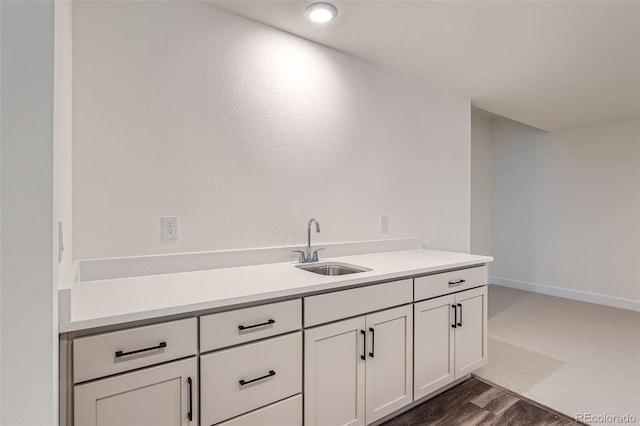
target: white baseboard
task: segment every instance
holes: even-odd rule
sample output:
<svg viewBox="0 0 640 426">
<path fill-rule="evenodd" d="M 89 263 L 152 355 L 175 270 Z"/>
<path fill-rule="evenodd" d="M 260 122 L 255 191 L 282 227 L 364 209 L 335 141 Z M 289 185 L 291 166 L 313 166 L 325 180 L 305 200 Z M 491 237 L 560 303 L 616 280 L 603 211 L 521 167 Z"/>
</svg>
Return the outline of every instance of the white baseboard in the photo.
<svg viewBox="0 0 640 426">
<path fill-rule="evenodd" d="M 591 303 L 614 307 L 624 309 L 640 312 L 640 300 L 629 299 L 595 293 L 588 292 L 552 286 L 516 280 L 493 276 L 489 276 L 489 282 L 492 284 L 527 291 L 553 296 Z"/>
</svg>

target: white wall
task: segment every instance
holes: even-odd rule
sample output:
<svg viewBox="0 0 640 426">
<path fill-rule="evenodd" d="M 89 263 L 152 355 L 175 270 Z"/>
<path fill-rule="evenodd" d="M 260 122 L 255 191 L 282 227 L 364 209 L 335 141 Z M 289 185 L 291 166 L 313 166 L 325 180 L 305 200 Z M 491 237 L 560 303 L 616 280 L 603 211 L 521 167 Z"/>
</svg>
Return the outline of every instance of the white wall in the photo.
<svg viewBox="0 0 640 426">
<path fill-rule="evenodd" d="M 2 67 L 2 57 L 0 51 L 0 384 L 2 383 L 2 340 L 3 342 L 2 333 L 2 302 L 1 304 L 3 274 L 2 273 L 2 262 L 3 258 L 2 253 L 2 218 L 3 214 L 2 203 L 2 175 L 1 171 L 2 159 L 2 141 L 3 137 L 2 130 L 2 106 L 4 102 L 2 95 L 2 87 L 4 83 L 2 76 L 4 71 Z M 3 387 L 0 385 L 0 424 L 2 420 L 3 403 L 2 400 L 2 393 Z M 1 25 L 0 28 L 0 47 L 2 47 L 2 38 Z M 0 26 L 2 22 L 2 7 L 0 7 Z"/>
<path fill-rule="evenodd" d="M 419 87 L 416 83 L 355 58 L 228 13 L 204 2 L 79 2 L 74 5 L 73 175 L 74 257 L 81 258 L 121 256 L 282 245 L 305 242 L 307 219 L 317 216 L 323 232 L 313 238 L 319 243 L 419 236 L 428 247 L 469 252 L 470 242 L 470 101 Z M 179 215 L 179 240 L 174 243 L 160 242 L 160 215 Z M 389 214 L 390 233 L 378 233 L 379 214 Z"/>
<path fill-rule="evenodd" d="M 482 111 L 472 107 L 471 112 L 471 242 L 471 252 L 475 254 L 491 255 L 491 120 L 493 120 Z"/>
<path fill-rule="evenodd" d="M 546 133 L 506 119 L 497 119 L 492 122 L 491 247 L 495 260 L 491 274 L 509 281 L 518 281 L 605 296 L 593 300 L 625 307 L 637 306 L 640 299 L 640 272 L 638 266 L 640 256 L 640 120 L 636 119 L 552 133 Z"/>
<path fill-rule="evenodd" d="M 71 282 L 72 244 L 72 71 L 73 67 L 72 58 L 72 2 L 68 0 L 55 0 L 54 70 L 54 159 L 53 163 L 54 177 L 53 193 L 54 201 L 54 248 L 54 264 L 56 268 L 55 274 L 59 283 L 67 284 Z M 58 221 L 63 221 L 63 241 L 64 249 L 60 263 L 58 263 Z"/>
<path fill-rule="evenodd" d="M 1 91 L 0 118 L 1 182 L 0 265 L 0 288 L 1 388 L 0 425 L 48 425 L 57 423 L 57 314 L 54 288 L 56 284 L 53 274 L 53 187 L 53 131 L 54 1 L 23 2 L 1 1 L 0 6 L 1 14 Z"/>
</svg>

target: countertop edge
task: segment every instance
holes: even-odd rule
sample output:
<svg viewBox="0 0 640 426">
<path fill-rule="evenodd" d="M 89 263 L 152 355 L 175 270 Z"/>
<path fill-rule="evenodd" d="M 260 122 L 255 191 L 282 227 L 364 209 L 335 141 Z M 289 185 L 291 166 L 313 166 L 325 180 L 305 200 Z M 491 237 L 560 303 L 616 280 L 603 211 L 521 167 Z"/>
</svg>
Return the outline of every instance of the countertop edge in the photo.
<svg viewBox="0 0 640 426">
<path fill-rule="evenodd" d="M 219 308 L 231 307 L 236 305 L 249 304 L 275 299 L 303 297 L 313 293 L 334 291 L 353 287 L 369 283 L 373 284 L 377 282 L 403 279 L 425 274 L 470 266 L 479 266 L 494 260 L 489 256 L 479 256 L 473 260 L 455 262 L 439 265 L 371 276 L 361 277 L 341 281 L 320 283 L 312 286 L 294 287 L 282 290 L 270 291 L 244 296 L 222 299 L 210 300 L 192 304 L 180 305 L 118 315 L 64 322 L 60 322 L 58 329 L 59 334 L 80 331 L 84 331 L 101 327 L 114 326 L 139 321 L 147 321 L 175 315 L 181 315 Z"/>
</svg>

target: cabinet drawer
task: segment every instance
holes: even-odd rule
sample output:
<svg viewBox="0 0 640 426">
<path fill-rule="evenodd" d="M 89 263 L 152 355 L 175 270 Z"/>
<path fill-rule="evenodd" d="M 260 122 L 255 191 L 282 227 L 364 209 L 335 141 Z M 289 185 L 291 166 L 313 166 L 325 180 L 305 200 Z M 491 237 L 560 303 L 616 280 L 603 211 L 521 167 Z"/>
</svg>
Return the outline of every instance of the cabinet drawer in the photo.
<svg viewBox="0 0 640 426">
<path fill-rule="evenodd" d="M 480 266 L 443 273 L 420 277 L 415 278 L 415 301 L 436 297 L 455 292 L 487 284 L 488 283 L 487 266 Z"/>
<path fill-rule="evenodd" d="M 287 399 L 238 417 L 218 425 L 219 426 L 302 426 L 302 395 L 298 395 Z"/>
<path fill-rule="evenodd" d="M 200 342 L 201 352 L 209 351 L 239 344 L 296 330 L 301 329 L 301 299 L 258 306 L 210 315 L 200 317 Z"/>
<path fill-rule="evenodd" d="M 302 333 L 298 332 L 201 356 L 201 417 L 203 425 L 212 425 L 301 392 L 302 386 Z"/>
<path fill-rule="evenodd" d="M 413 298 L 413 284 L 411 278 L 387 283 L 379 284 L 313 296 L 304 298 L 304 326 L 308 327 L 341 319 L 412 302 Z"/>
<path fill-rule="evenodd" d="M 141 327 L 75 339 L 73 343 L 73 361 L 74 383 L 80 382 L 188 356 L 195 354 L 197 350 L 197 323 L 195 318 L 188 319 Z"/>
</svg>

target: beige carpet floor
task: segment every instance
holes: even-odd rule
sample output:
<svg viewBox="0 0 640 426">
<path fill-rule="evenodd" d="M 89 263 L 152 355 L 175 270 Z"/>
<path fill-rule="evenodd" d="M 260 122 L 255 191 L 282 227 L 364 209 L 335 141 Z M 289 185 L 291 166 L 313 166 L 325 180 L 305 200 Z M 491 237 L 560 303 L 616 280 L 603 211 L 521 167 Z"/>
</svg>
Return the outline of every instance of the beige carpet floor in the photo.
<svg viewBox="0 0 640 426">
<path fill-rule="evenodd" d="M 479 377 L 574 418 L 578 412 L 596 415 L 631 415 L 636 417 L 636 424 L 640 424 L 640 313 L 491 285 L 489 289 L 489 364 L 474 373 Z"/>
</svg>

